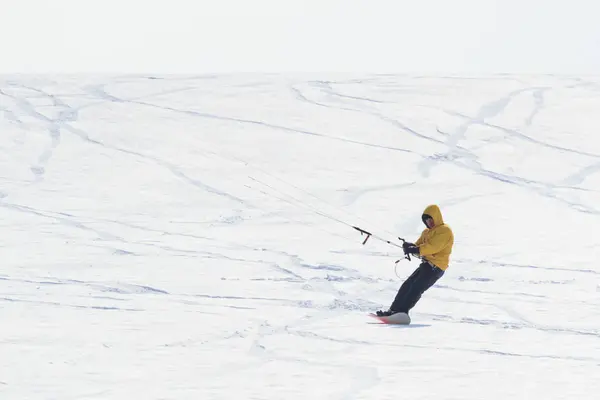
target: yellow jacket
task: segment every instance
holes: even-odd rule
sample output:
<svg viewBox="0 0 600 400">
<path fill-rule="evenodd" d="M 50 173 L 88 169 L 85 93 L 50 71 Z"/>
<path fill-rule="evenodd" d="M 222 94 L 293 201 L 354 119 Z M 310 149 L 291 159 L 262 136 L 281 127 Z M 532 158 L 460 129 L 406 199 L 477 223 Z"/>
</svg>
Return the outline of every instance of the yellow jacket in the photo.
<svg viewBox="0 0 600 400">
<path fill-rule="evenodd" d="M 419 248 L 420 256 L 429 261 L 444 271 L 448 268 L 450 255 L 454 244 L 454 236 L 451 229 L 444 221 L 440 210 L 437 205 L 428 205 L 423 213 L 431 216 L 434 221 L 434 227 L 430 229 L 426 228 L 415 243 Z"/>
</svg>

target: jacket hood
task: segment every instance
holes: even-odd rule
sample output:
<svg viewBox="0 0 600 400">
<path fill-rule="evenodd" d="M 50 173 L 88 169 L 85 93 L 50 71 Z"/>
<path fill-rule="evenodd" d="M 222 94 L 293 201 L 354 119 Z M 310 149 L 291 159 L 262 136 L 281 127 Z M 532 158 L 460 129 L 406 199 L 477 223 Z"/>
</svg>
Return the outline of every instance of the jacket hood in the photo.
<svg viewBox="0 0 600 400">
<path fill-rule="evenodd" d="M 434 222 L 434 226 L 438 226 L 444 224 L 444 220 L 443 219 L 442 214 L 438 206 L 434 204 L 427 206 L 423 212 L 424 216 L 426 214 L 432 217 Z"/>
</svg>

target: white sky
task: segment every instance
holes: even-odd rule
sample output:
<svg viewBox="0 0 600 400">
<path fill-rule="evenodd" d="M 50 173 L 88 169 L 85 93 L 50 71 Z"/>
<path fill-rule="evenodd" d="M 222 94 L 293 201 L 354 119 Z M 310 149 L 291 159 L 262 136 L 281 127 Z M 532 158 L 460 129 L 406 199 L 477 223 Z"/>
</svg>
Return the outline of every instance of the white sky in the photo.
<svg viewBox="0 0 600 400">
<path fill-rule="evenodd" d="M 594 0 L 332 0 L 145 0 L 0 0 L 0 72 L 216 72 L 257 71 L 270 72 L 305 71 L 449 73 L 476 72 L 596 74 L 600 72 L 600 1 Z"/>
</svg>

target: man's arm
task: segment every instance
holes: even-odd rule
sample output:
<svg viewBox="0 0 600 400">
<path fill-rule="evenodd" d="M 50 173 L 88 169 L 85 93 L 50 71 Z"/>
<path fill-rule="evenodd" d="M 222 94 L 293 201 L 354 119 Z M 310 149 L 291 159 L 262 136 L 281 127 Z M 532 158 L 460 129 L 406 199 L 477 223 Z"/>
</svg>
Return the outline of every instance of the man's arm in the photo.
<svg viewBox="0 0 600 400">
<path fill-rule="evenodd" d="M 423 231 L 420 236 L 414 244 L 417 246 L 421 245 L 423 243 L 423 239 L 425 231 Z"/>
<path fill-rule="evenodd" d="M 449 242 L 451 238 L 451 233 L 447 230 L 443 230 L 436 235 L 427 242 L 421 242 L 418 246 L 420 255 L 423 256 L 434 254 L 442 250 Z"/>
</svg>

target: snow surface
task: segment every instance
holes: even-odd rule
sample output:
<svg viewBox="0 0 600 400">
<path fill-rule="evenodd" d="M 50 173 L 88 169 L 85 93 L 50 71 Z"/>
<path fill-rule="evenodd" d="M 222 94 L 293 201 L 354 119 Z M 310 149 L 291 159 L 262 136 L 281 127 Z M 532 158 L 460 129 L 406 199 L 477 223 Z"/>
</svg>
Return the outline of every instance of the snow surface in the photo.
<svg viewBox="0 0 600 400">
<path fill-rule="evenodd" d="M 595 227 L 600 216 L 600 78 L 568 76 L 254 75 L 183 76 L 0 76 L 0 222 L 2 237 L 0 249 L 0 399 L 20 399 L 588 399 L 596 398 L 600 390 L 600 251 Z M 449 270 L 413 309 L 411 327 L 376 326 L 365 314 L 389 306 L 399 285 L 419 263 L 402 259 L 398 248 L 373 238 L 362 246 L 363 237 L 350 226 L 357 225 L 395 243 L 398 235 L 413 241 L 422 230 L 421 211 L 430 203 L 439 204 L 457 239 Z"/>
</svg>

